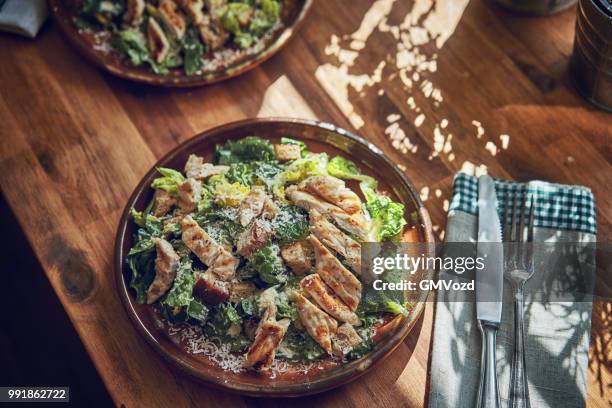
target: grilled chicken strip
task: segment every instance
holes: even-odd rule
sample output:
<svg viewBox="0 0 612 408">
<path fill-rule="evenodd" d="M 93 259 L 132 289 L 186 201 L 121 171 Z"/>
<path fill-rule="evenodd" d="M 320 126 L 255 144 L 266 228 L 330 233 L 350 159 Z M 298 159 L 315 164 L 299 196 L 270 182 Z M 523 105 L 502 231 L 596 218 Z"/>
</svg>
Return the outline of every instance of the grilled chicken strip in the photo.
<svg viewBox="0 0 612 408">
<path fill-rule="evenodd" d="M 142 17 L 144 13 L 145 7 L 145 0 L 128 0 L 126 4 L 127 8 L 125 16 L 125 21 L 130 25 L 138 25 L 142 21 Z"/>
<path fill-rule="evenodd" d="M 184 169 L 187 178 L 193 178 L 199 180 L 203 180 L 211 176 L 221 174 L 226 174 L 229 170 L 229 166 L 219 165 L 214 165 L 210 163 L 204 163 L 204 159 L 202 157 L 192 154 L 191 154 L 188 159 Z"/>
<path fill-rule="evenodd" d="M 171 286 L 176 276 L 179 266 L 179 257 L 174 250 L 172 246 L 168 241 L 159 238 L 155 238 L 154 241 L 156 248 L 157 256 L 155 262 L 155 269 L 156 275 L 147 292 L 147 303 L 152 304 L 162 296 Z"/>
<path fill-rule="evenodd" d="M 185 244 L 204 264 L 208 266 L 210 271 L 223 281 L 228 281 L 234 277 L 236 268 L 238 264 L 238 260 L 226 249 L 212 240 L 203 228 L 201 228 L 190 215 L 186 215 L 181 222 L 182 234 L 182 239 Z"/>
<path fill-rule="evenodd" d="M 242 226 L 247 226 L 251 221 L 262 213 L 266 197 L 265 187 L 261 186 L 253 186 L 249 194 L 244 198 L 240 204 L 238 213 L 239 221 Z"/>
<path fill-rule="evenodd" d="M 272 230 L 268 222 L 260 220 L 256 220 L 250 224 L 248 228 L 239 235 L 237 243 L 237 250 L 238 254 L 247 257 L 266 244 L 272 235 Z"/>
<path fill-rule="evenodd" d="M 337 322 L 327 314 L 320 309 L 299 293 L 294 292 L 294 298 L 297 304 L 298 313 L 301 322 L 309 334 L 324 350 L 330 354 L 332 353 L 332 344 L 331 339 L 337 328 Z"/>
<path fill-rule="evenodd" d="M 177 202 L 175 198 L 171 196 L 168 192 L 160 189 L 155 191 L 154 198 L 154 203 L 153 208 L 152 215 L 156 217 L 162 217 L 168 213 Z"/>
<path fill-rule="evenodd" d="M 351 324 L 345 323 L 339 327 L 336 334 L 333 339 L 333 350 L 334 354 L 340 357 L 343 357 L 351 351 L 358 345 L 363 341 Z"/>
<path fill-rule="evenodd" d="M 252 368 L 257 366 L 261 370 L 267 370 L 272 364 L 277 350 L 281 343 L 290 323 L 290 319 L 283 319 L 278 322 L 272 319 L 261 321 L 256 331 L 255 339 L 246 354 L 245 363 L 245 367 Z"/>
<path fill-rule="evenodd" d="M 204 17 L 204 13 L 203 9 L 204 5 L 204 0 L 181 0 L 180 4 L 187 14 L 191 19 L 195 25 L 202 23 Z"/>
<path fill-rule="evenodd" d="M 309 211 L 309 231 L 313 234 L 325 245 L 337 253 L 343 256 L 357 274 L 361 274 L 361 245 L 345 234 L 323 216 L 315 208 Z"/>
<path fill-rule="evenodd" d="M 362 213 L 349 214 L 337 206 L 324 201 L 313 195 L 304 191 L 298 190 L 297 186 L 291 186 L 286 189 L 286 195 L 293 204 L 308 211 L 312 209 L 316 210 L 327 218 L 332 219 L 339 227 L 353 235 L 364 241 L 368 241 L 368 235 L 369 225 Z"/>
<path fill-rule="evenodd" d="M 362 203 L 359 197 L 353 191 L 346 187 L 344 181 L 335 177 L 329 176 L 312 176 L 304 180 L 298 185 L 298 189 L 316 195 L 346 211 L 347 213 L 352 214 L 360 212 Z"/>
<path fill-rule="evenodd" d="M 178 201 L 179 207 L 184 213 L 188 213 L 196 209 L 197 205 L 201 198 L 202 188 L 201 182 L 193 178 L 188 178 L 178 187 Z"/>
<path fill-rule="evenodd" d="M 360 282 L 350 271 L 346 269 L 336 257 L 314 236 L 310 235 L 308 239 L 313 246 L 315 254 L 316 264 L 316 272 L 320 275 L 323 280 L 332 290 L 352 311 L 356 310 L 361 299 L 362 286 Z"/>
<path fill-rule="evenodd" d="M 180 12 L 176 3 L 172 0 L 160 0 L 158 9 L 162 20 L 167 28 L 177 40 L 181 40 L 185 34 L 186 28 L 186 22 L 183 16 Z"/>
<path fill-rule="evenodd" d="M 361 321 L 358 316 L 345 305 L 326 285 L 318 274 L 311 274 L 302 279 L 299 286 L 306 291 L 314 300 L 320 308 L 340 321 L 348 323 L 355 326 L 361 325 Z"/>
<path fill-rule="evenodd" d="M 279 210 L 277 206 L 271 198 L 267 195 L 266 195 L 263 206 L 262 215 L 265 219 L 269 220 L 273 220 L 276 216 L 277 215 Z"/>
<path fill-rule="evenodd" d="M 312 266 L 311 261 L 302 243 L 298 241 L 294 242 L 294 243 L 281 247 L 281 256 L 289 268 L 297 275 L 303 275 L 309 272 Z"/>
<path fill-rule="evenodd" d="M 168 40 L 164 32 L 158 23 L 154 18 L 148 18 L 147 33 L 148 44 L 149 50 L 157 63 L 160 64 L 164 61 L 168 54 L 170 49 L 170 45 Z"/>
<path fill-rule="evenodd" d="M 202 42 L 208 46 L 210 50 L 214 51 L 218 49 L 225 43 L 229 36 L 228 32 L 225 32 L 220 22 L 220 21 L 212 19 L 209 15 L 205 15 L 201 24 L 198 25 L 198 28 Z"/>
<path fill-rule="evenodd" d="M 215 21 L 220 21 L 223 16 L 226 13 L 228 0 L 206 0 L 206 7 L 211 18 Z"/>
</svg>

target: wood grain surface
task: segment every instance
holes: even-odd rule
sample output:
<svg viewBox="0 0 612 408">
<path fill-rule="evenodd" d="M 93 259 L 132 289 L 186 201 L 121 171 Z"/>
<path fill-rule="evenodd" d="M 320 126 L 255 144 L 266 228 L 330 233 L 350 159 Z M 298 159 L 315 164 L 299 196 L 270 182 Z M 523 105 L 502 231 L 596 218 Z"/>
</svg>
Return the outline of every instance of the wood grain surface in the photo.
<svg viewBox="0 0 612 408">
<path fill-rule="evenodd" d="M 599 240 L 612 239 L 612 183 L 612 116 L 590 106 L 575 93 L 566 69 L 572 48 L 575 18 L 574 8 L 552 17 L 536 18 L 512 15 L 482 0 L 399 1 L 353 1 L 321 1 L 315 3 L 300 32 L 274 58 L 243 76 L 205 88 L 175 89 L 152 88 L 118 79 L 86 63 L 63 39 L 53 22 L 47 24 L 35 41 L 0 33 L 0 187 L 116 404 L 128 406 L 282 407 L 289 401 L 243 398 L 207 388 L 168 367 L 138 335 L 123 311 L 114 283 L 112 267 L 114 237 L 120 213 L 132 189 L 158 157 L 196 133 L 226 122 L 253 116 L 292 116 L 321 119 L 354 130 L 373 142 L 401 166 L 422 194 L 437 229 L 438 239 L 442 237 L 453 175 L 460 169 L 520 180 L 540 179 L 591 186 L 598 201 Z M 429 304 L 421 322 L 393 356 L 357 382 L 327 393 L 289 402 L 295 407 L 422 406 L 426 401 L 433 304 Z M 604 407 L 612 405 L 612 304 L 597 302 L 594 306 L 590 368 L 588 374 L 588 406 Z"/>
</svg>

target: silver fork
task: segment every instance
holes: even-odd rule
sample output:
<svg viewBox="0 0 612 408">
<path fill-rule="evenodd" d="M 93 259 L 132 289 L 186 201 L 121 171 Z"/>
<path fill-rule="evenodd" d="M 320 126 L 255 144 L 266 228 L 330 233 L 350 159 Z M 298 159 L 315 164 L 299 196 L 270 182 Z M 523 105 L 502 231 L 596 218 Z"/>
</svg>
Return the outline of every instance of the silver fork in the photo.
<svg viewBox="0 0 612 408">
<path fill-rule="evenodd" d="M 519 220 L 517 216 L 519 194 L 515 191 L 511 221 L 509 217 L 509 208 L 511 203 L 510 194 L 507 195 L 504 212 L 503 222 L 504 232 L 504 241 L 508 242 L 504 265 L 504 278 L 509 281 L 512 288 L 514 303 L 514 349 L 512 361 L 509 398 L 508 408 L 530 408 L 529 394 L 525 362 L 524 343 L 524 283 L 534 275 L 533 260 L 533 250 L 529 242 L 533 242 L 534 210 L 534 203 L 531 199 L 530 212 L 527 230 L 525 235 L 525 226 L 527 207 L 527 195 L 523 194 Z"/>
</svg>

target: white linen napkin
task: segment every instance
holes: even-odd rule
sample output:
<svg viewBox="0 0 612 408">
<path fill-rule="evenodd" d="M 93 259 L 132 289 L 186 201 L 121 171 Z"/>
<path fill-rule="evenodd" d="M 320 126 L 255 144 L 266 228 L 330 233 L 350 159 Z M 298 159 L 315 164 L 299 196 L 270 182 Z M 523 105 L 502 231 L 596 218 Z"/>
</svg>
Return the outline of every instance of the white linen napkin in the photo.
<svg viewBox="0 0 612 408">
<path fill-rule="evenodd" d="M 37 34 L 48 16 L 47 0 L 0 0 L 0 30 L 14 33 L 31 38 L 34 38 Z"/>
</svg>

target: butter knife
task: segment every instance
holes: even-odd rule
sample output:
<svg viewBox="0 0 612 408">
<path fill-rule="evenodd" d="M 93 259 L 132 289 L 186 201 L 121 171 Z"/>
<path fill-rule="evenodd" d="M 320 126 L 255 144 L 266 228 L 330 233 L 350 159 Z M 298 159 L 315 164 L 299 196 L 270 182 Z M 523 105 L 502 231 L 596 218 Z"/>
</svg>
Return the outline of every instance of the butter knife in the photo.
<svg viewBox="0 0 612 408">
<path fill-rule="evenodd" d="M 482 335 L 482 349 L 480 382 L 476 407 L 481 408 L 497 408 L 501 406 L 500 402 L 496 369 L 496 336 L 501 320 L 503 285 L 503 253 L 501 233 L 501 226 L 497 209 L 497 201 L 493 179 L 489 176 L 480 176 L 478 182 L 478 232 L 477 255 L 483 260 L 484 268 L 476 271 L 475 285 L 477 318 Z"/>
</svg>

